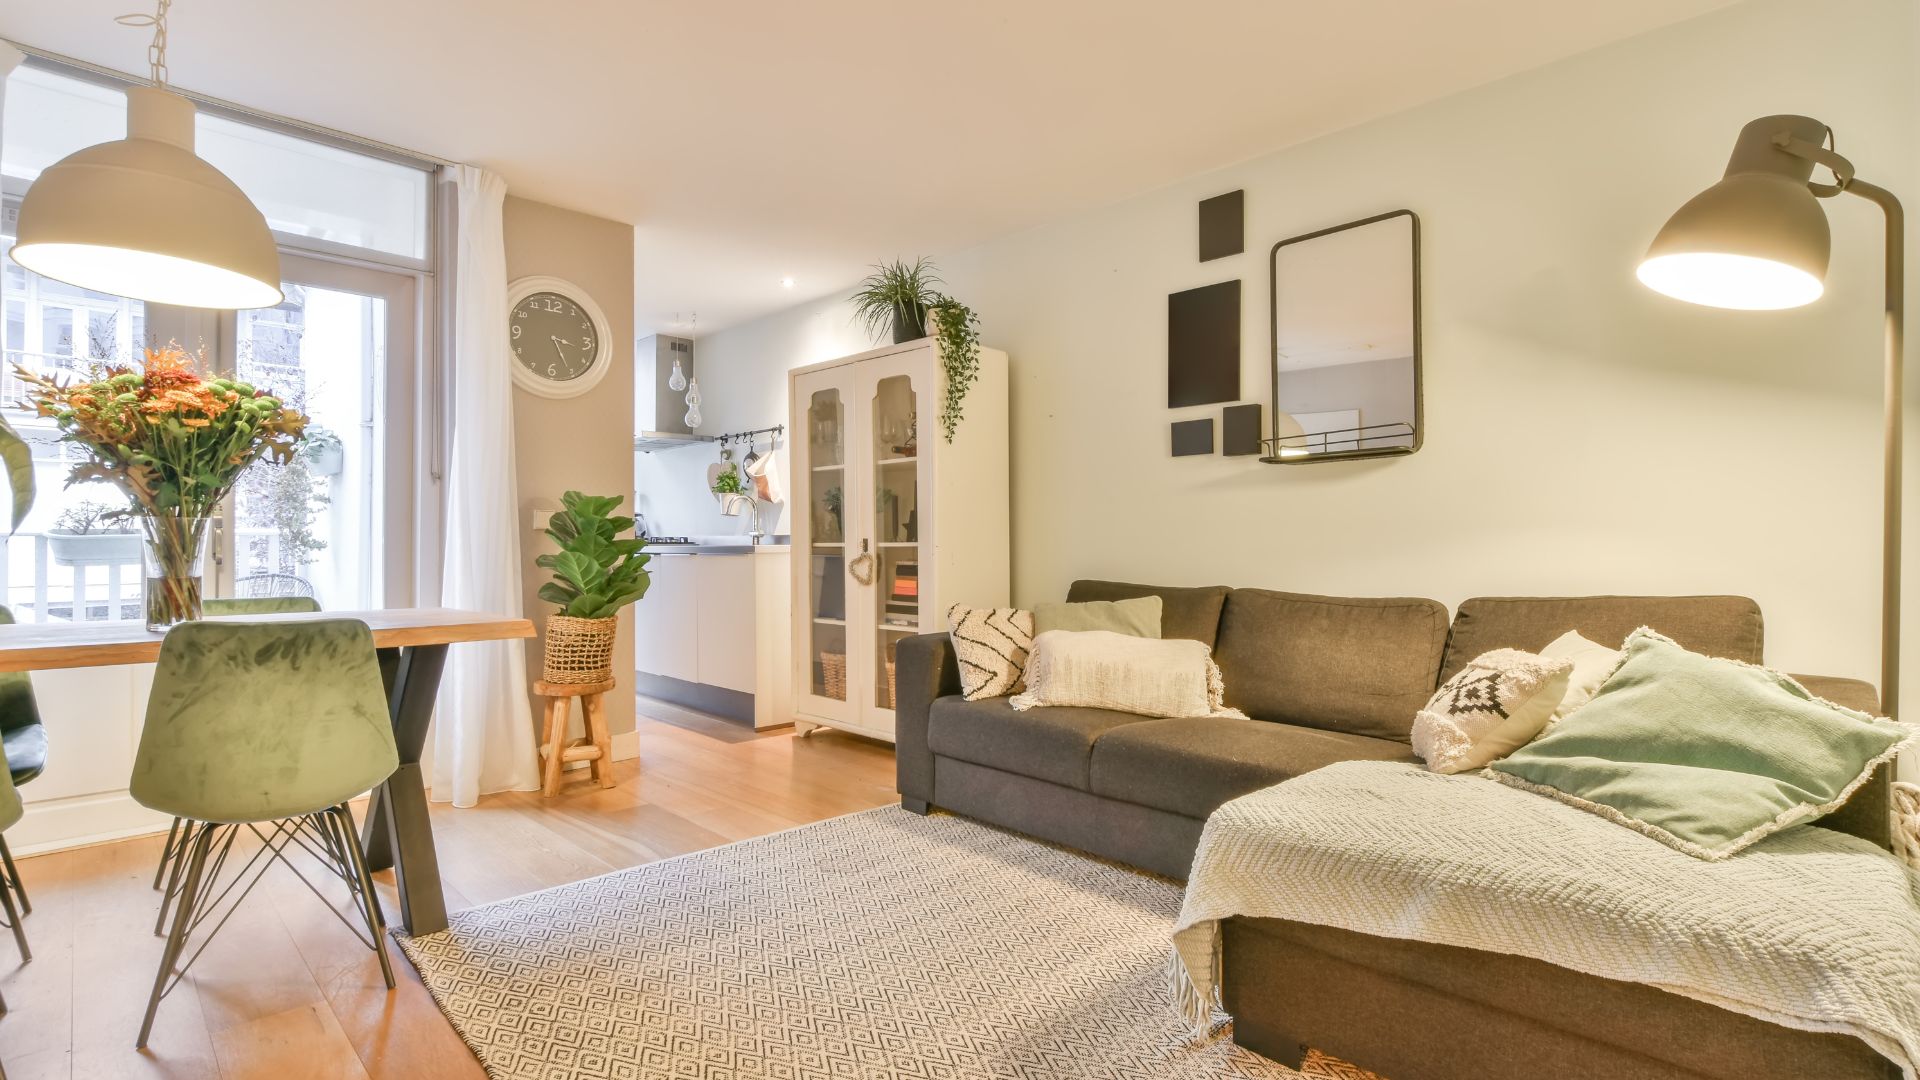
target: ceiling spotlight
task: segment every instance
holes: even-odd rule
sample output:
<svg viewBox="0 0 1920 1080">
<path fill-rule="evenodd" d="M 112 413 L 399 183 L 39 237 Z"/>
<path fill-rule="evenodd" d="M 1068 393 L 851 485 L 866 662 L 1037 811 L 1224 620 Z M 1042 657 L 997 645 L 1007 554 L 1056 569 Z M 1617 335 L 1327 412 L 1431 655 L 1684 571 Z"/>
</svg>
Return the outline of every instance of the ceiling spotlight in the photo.
<svg viewBox="0 0 1920 1080">
<path fill-rule="evenodd" d="M 780 284 L 783 289 L 791 289 L 795 287 L 795 279 L 790 276 L 780 278 Z"/>
</svg>

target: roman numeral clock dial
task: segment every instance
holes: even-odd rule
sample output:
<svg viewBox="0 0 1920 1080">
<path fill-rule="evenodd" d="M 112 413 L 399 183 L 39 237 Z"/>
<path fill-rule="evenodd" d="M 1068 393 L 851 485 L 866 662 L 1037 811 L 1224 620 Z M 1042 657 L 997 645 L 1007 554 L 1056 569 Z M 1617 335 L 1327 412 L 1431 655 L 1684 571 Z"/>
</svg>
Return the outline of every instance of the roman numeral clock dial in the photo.
<svg viewBox="0 0 1920 1080">
<path fill-rule="evenodd" d="M 594 387 L 610 366 L 610 334 L 606 319 L 584 289 L 553 277 L 536 277 L 517 280 L 509 289 L 508 342 L 514 362 L 512 369 L 516 384 L 540 396 L 559 398 L 577 396 Z"/>
</svg>

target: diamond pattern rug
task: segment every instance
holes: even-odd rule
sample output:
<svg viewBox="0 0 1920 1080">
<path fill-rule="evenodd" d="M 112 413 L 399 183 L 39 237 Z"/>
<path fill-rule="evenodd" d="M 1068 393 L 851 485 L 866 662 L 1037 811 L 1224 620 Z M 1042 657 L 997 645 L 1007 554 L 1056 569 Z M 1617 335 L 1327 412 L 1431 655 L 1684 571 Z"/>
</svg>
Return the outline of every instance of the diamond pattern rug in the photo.
<svg viewBox="0 0 1920 1080">
<path fill-rule="evenodd" d="M 891 806 L 651 864 L 455 914 L 443 933 L 399 941 L 450 1021 L 495 1080 L 722 1080 L 1036 1080 L 1040 1078 L 1289 1080 L 1303 1075 L 1235 1047 L 1229 1039 L 1190 1040 L 1173 1003 L 1164 970 L 1182 891 L 1167 881 L 950 816 L 921 817 Z M 1369 1073 L 1315 1056 L 1304 1075 L 1322 1080 L 1374 1080 Z"/>
</svg>

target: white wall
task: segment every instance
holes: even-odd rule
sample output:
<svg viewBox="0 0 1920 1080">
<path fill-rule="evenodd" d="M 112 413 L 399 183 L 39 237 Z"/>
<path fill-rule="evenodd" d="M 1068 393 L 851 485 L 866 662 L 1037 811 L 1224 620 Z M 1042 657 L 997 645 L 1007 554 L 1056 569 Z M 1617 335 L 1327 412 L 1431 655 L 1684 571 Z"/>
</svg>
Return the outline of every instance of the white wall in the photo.
<svg viewBox="0 0 1920 1080">
<path fill-rule="evenodd" d="M 1768 617 L 1768 659 L 1791 669 L 1874 678 L 1878 667 L 1880 219 L 1862 199 L 1830 201 L 1836 249 L 1827 299 L 1797 312 L 1735 314 L 1680 305 L 1637 286 L 1631 270 L 1664 217 L 1718 176 L 1739 126 L 1756 115 L 1797 110 L 1830 122 L 1864 177 L 1915 192 L 1914 11 L 1901 0 L 1816 4 L 1758 0 L 1090 213 L 938 260 L 953 291 L 981 311 L 985 340 L 1011 353 L 1013 372 L 1014 595 L 1019 603 L 1059 597 L 1081 575 L 1188 584 L 1216 582 L 1338 594 L 1430 596 L 1452 605 L 1471 595 L 1730 592 L 1756 596 Z M 1265 388 L 1267 249 L 1275 240 L 1401 206 L 1424 221 L 1426 445 L 1410 459 L 1272 467 L 1242 459 L 1169 457 L 1168 421 L 1219 412 L 1164 408 L 1165 294 L 1239 274 L 1248 284 L 1242 355 L 1250 394 Z M 710 423 L 756 426 L 784 413 L 784 369 L 866 347 L 834 297 L 702 340 L 699 363 Z M 1197 200 L 1242 186 L 1247 192 L 1247 255 L 1201 265 L 1193 259 Z M 1910 685 L 1920 632 L 1908 618 Z"/>
</svg>

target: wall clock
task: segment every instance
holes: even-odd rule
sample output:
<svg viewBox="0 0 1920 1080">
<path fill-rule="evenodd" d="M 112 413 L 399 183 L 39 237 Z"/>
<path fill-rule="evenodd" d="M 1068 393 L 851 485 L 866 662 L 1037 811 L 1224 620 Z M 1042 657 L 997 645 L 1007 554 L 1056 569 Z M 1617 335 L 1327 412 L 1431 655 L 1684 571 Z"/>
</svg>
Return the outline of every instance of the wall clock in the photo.
<svg viewBox="0 0 1920 1080">
<path fill-rule="evenodd" d="M 513 281 L 508 292 L 508 337 L 514 361 L 512 371 L 516 383 L 523 389 L 546 398 L 566 398 L 584 394 L 598 384 L 612 365 L 615 345 L 606 316 L 585 290 L 558 277 L 530 276 Z"/>
</svg>

